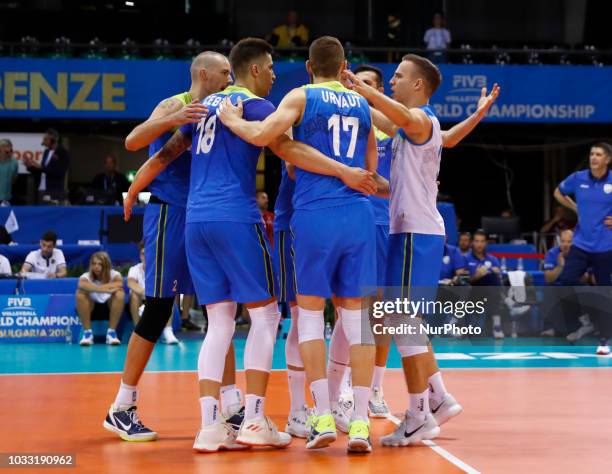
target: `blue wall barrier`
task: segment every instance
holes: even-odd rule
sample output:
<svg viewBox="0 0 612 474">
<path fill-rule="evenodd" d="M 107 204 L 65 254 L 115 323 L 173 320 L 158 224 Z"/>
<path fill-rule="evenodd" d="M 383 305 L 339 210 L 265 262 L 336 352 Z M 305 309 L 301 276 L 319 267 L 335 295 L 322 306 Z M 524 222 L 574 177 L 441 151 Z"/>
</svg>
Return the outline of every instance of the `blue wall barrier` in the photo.
<svg viewBox="0 0 612 474">
<path fill-rule="evenodd" d="M 149 60 L 126 60 L 32 59 L 0 58 L 0 117 L 53 118 L 145 119 L 160 100 L 184 90 L 189 87 L 189 62 L 174 60 L 157 61 Z M 502 96 L 492 108 L 487 120 L 498 122 L 570 123 L 583 122 L 601 123 L 612 122 L 612 67 L 577 66 L 477 65 L 440 65 L 444 82 L 431 100 L 442 121 L 458 121 L 470 114 L 474 109 L 482 87 L 491 87 L 494 81 L 502 85 Z M 309 82 L 303 62 L 277 62 L 275 66 L 276 80 L 270 98 L 276 105 L 289 90 Z M 384 71 L 386 82 L 393 76 L 395 64 L 375 64 Z"/>
</svg>

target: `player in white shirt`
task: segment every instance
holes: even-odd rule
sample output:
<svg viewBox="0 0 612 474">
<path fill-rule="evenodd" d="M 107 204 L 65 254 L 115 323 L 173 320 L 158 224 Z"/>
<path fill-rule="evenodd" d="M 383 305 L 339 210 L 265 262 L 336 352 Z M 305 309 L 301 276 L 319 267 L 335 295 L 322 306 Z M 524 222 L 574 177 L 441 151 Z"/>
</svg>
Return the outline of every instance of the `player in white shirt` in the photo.
<svg viewBox="0 0 612 474">
<path fill-rule="evenodd" d="M 133 266 L 128 270 L 127 285 L 130 291 L 129 300 L 130 313 L 135 326 L 141 316 L 145 297 L 145 260 L 144 245 L 140 242 L 139 249 L 140 263 Z M 168 344 L 178 344 L 179 341 L 174 334 L 172 328 L 172 311 L 169 320 L 165 327 L 161 336 L 161 342 Z"/>
<path fill-rule="evenodd" d="M 66 261 L 63 252 L 56 248 L 57 237 L 56 233 L 52 231 L 48 231 L 42 237 L 40 241 L 40 250 L 32 251 L 27 255 L 20 272 L 27 277 L 38 278 L 61 278 L 66 276 L 67 272 Z"/>
<path fill-rule="evenodd" d="M 118 345 L 122 342 L 117 338 L 116 329 L 124 307 L 125 295 L 123 287 L 123 279 L 120 273 L 112 269 L 111 260 L 107 253 L 101 251 L 93 254 L 90 259 L 90 269 L 80 277 L 76 294 L 76 301 L 77 311 L 81 320 L 84 330 L 80 345 L 89 346 L 93 344 L 93 334 L 91 328 L 91 317 L 95 307 L 99 305 L 108 306 L 109 322 L 106 338 L 106 345 Z"/>
<path fill-rule="evenodd" d="M 1 255 L 0 256 L 0 275 L 12 275 L 12 270 L 10 262 L 5 256 Z"/>
</svg>

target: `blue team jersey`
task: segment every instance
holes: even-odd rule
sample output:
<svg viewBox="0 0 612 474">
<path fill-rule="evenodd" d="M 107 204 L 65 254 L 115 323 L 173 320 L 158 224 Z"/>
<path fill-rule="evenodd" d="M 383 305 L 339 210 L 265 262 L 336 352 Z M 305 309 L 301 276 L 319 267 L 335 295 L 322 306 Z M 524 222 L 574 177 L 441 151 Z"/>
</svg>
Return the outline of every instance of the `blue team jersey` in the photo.
<svg viewBox="0 0 612 474">
<path fill-rule="evenodd" d="M 444 252 L 442 260 L 440 279 L 450 279 L 454 278 L 456 271 L 460 269 L 465 269 L 467 266 L 465 258 L 461 254 L 458 248 L 447 244 L 444 247 Z"/>
<path fill-rule="evenodd" d="M 371 127 L 371 119 L 370 110 L 366 100 L 358 94 L 344 87 L 337 81 L 303 86 L 306 97 L 304 114 L 299 124 L 293 127 L 293 138 L 313 147 L 329 157 L 346 165 L 364 168 L 368 138 Z M 296 168 L 296 184 L 293 205 L 294 209 L 309 210 L 349 204 L 367 199 L 363 194 L 349 188 L 339 178 L 312 173 Z"/>
<path fill-rule="evenodd" d="M 486 253 L 483 259 L 478 258 L 473 252 L 469 252 L 465 258 L 470 276 L 474 276 L 478 268 L 484 265 L 488 270 L 487 274 L 471 284 L 475 286 L 497 286 L 501 285 L 500 275 L 492 271 L 493 267 L 500 268 L 499 260 L 494 256 Z"/>
<path fill-rule="evenodd" d="M 150 192 L 164 202 L 182 207 L 186 207 L 189 190 L 190 170 L 191 164 L 191 152 L 185 151 L 180 156 L 167 166 L 165 170 L 157 176 L 153 182 L 148 187 Z M 163 146 L 172 136 L 176 130 L 172 130 L 163 134 L 149 145 L 149 157 L 151 157 L 160 150 Z M 172 96 L 181 101 L 185 105 L 192 101 L 191 95 L 186 92 Z"/>
<path fill-rule="evenodd" d="M 275 202 L 274 213 L 274 231 L 288 231 L 290 228 L 290 223 L 293 212 L 293 206 L 292 201 L 295 188 L 295 182 L 289 175 L 286 170 L 286 166 L 283 162 L 282 166 L 282 176 L 278 195 Z"/>
<path fill-rule="evenodd" d="M 188 124 L 181 127 L 182 133 L 192 137 L 192 153 L 191 176 L 186 223 L 201 222 L 222 221 L 248 223 L 262 223 L 262 217 L 256 203 L 256 168 L 262 148 L 250 144 L 240 138 L 223 125 L 216 115 L 216 111 L 222 100 L 229 96 L 234 104 L 240 97 L 243 102 L 245 120 L 252 121 L 263 120 L 276 109 L 268 100 L 257 97 L 244 87 L 230 86 L 225 90 L 207 97 L 203 102 L 209 109 L 208 115 L 196 124 Z"/>
<path fill-rule="evenodd" d="M 557 265 L 558 261 L 558 257 L 561 251 L 559 246 L 549 249 L 545 255 L 544 263 L 543 268 L 545 270 L 553 270 Z"/>
<path fill-rule="evenodd" d="M 375 128 L 375 132 L 378 152 L 378 160 L 377 173 L 381 176 L 388 180 L 390 179 L 390 173 L 392 153 L 392 145 L 393 139 L 385 134 L 385 133 Z M 369 198 L 373 208 L 374 212 L 375 221 L 377 225 L 389 225 L 389 199 L 371 195 Z"/>
<path fill-rule="evenodd" d="M 612 251 L 612 230 L 603 223 L 606 217 L 612 215 L 612 173 L 608 172 L 600 179 L 595 178 L 589 170 L 583 170 L 572 174 L 559 184 L 559 190 L 564 195 L 573 194 L 577 205 L 578 223 L 576 227 L 573 239 L 573 245 L 587 252 L 600 253 Z"/>
</svg>

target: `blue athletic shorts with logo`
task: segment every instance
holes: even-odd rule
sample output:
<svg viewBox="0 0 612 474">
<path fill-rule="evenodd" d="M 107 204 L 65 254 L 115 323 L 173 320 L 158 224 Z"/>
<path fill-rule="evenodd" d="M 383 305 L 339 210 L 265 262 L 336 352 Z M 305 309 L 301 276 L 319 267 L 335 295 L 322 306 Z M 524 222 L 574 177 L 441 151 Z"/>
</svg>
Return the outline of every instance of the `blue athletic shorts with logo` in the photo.
<svg viewBox="0 0 612 474">
<path fill-rule="evenodd" d="M 382 225 L 376 224 L 376 284 L 379 288 L 385 286 L 386 280 L 386 272 L 389 243 L 389 225 Z"/>
<path fill-rule="evenodd" d="M 329 297 L 333 295 L 340 297 L 363 297 L 366 291 L 369 295 L 376 285 L 376 233 L 373 214 L 370 204 L 366 201 L 351 204 L 312 210 L 295 210 L 291 222 L 291 227 L 294 235 L 295 267 L 298 294 L 310 296 Z"/>
<path fill-rule="evenodd" d="M 288 303 L 296 301 L 296 294 L 295 289 L 296 285 L 294 267 L 293 244 L 293 238 L 290 230 L 279 230 L 274 232 L 274 249 L 273 253 L 274 259 L 274 268 L 277 281 L 277 293 L 278 301 Z"/>
<path fill-rule="evenodd" d="M 187 262 L 185 247 L 185 223 L 186 209 L 177 205 L 154 203 L 149 203 L 145 209 L 143 225 L 143 233 L 145 260 L 145 296 L 162 298 L 185 294 L 190 295 L 195 294 Z"/>
<path fill-rule="evenodd" d="M 196 222 L 186 224 L 186 242 L 189 265 L 199 303 L 210 304 L 229 299 L 241 303 L 259 302 L 275 296 L 275 280 L 272 259 L 265 231 L 263 224 L 228 222 Z"/>
</svg>

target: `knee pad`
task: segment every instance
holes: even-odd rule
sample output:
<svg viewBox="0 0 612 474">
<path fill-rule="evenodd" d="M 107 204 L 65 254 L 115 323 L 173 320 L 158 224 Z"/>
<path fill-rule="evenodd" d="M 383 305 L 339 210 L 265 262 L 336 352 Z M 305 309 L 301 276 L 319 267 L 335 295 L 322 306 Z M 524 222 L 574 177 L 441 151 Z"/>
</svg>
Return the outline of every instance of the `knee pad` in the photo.
<svg viewBox="0 0 612 474">
<path fill-rule="evenodd" d="M 349 345 L 350 346 L 354 345 L 367 344 L 369 345 L 374 344 L 374 340 L 368 317 L 363 315 L 361 309 L 355 310 L 349 310 L 341 307 L 341 321 L 343 330 Z"/>
<path fill-rule="evenodd" d="M 248 309 L 251 320 L 251 325 L 245 346 L 244 361 L 245 370 L 255 370 L 268 372 L 271 370 L 273 353 L 280 317 L 280 313 L 278 309 L 278 303 L 275 301 L 263 307 Z"/>
<path fill-rule="evenodd" d="M 285 347 L 285 356 L 287 365 L 299 368 L 303 368 L 303 364 L 299 350 L 298 329 L 297 325 L 298 315 L 297 306 L 293 306 L 291 309 L 291 325 L 287 337 Z"/>
<path fill-rule="evenodd" d="M 156 343 L 168 321 L 173 309 L 174 297 L 163 298 L 147 297 L 144 304 L 144 310 L 142 316 L 135 327 L 134 332 L 149 342 Z"/>
<path fill-rule="evenodd" d="M 402 345 L 398 345 L 398 350 L 402 358 L 404 358 L 419 355 L 428 352 L 428 346 L 420 346 Z"/>
<path fill-rule="evenodd" d="M 300 344 L 312 340 L 324 340 L 324 311 L 313 311 L 299 308 L 298 327 L 298 339 Z"/>
<path fill-rule="evenodd" d="M 206 379 L 221 383 L 222 381 L 225 364 L 225 359 L 231 343 L 235 328 L 236 302 L 222 302 L 206 306 L 208 317 L 208 328 L 206 336 L 202 344 L 198 360 L 198 375 L 200 380 Z"/>
<path fill-rule="evenodd" d="M 329 346 L 329 356 L 330 362 L 334 362 L 346 366 L 350 363 L 350 347 L 342 326 L 342 319 L 337 320 L 333 330 Z"/>
</svg>

